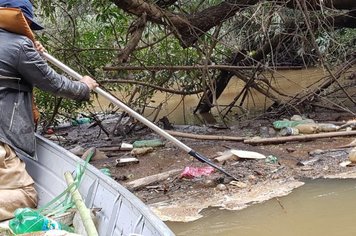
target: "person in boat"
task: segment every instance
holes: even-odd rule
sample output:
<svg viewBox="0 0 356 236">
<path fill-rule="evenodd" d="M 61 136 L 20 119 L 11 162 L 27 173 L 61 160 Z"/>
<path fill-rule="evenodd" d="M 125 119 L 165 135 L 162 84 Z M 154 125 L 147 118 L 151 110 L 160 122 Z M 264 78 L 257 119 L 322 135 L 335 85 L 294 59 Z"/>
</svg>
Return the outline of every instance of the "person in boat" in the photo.
<svg viewBox="0 0 356 236">
<path fill-rule="evenodd" d="M 8 16 L 1 15 L 0 21 L 0 123 L 0 221 L 8 219 L 13 217 L 13 213 L 17 208 L 28 207 L 34 208 L 37 204 L 37 193 L 34 187 L 34 181 L 25 169 L 25 163 L 18 157 L 24 155 L 35 157 L 35 146 L 34 125 L 32 109 L 32 94 L 34 86 L 38 88 L 56 95 L 80 101 L 85 100 L 89 100 L 91 90 L 98 86 L 97 82 L 89 76 L 85 76 L 79 81 L 73 81 L 55 72 L 39 54 L 44 51 L 43 46 L 39 43 L 32 40 L 28 37 L 10 30 L 3 22 Z M 14 8 L 26 18 L 21 22 L 9 21 L 18 29 L 24 23 L 28 29 L 39 30 L 44 28 L 34 20 L 33 6 L 29 0 L 0 0 L 1 14 L 6 14 L 6 10 Z"/>
</svg>

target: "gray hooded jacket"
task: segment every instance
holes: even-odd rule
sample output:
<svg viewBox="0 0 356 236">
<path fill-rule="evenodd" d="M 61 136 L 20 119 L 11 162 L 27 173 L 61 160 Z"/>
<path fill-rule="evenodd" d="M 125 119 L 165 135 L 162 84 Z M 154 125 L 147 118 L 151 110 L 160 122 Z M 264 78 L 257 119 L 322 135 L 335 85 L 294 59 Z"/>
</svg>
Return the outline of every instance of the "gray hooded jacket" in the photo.
<svg viewBox="0 0 356 236">
<path fill-rule="evenodd" d="M 88 100 L 90 95 L 90 91 L 87 85 L 78 81 L 72 81 L 65 77 L 56 73 L 46 62 L 35 49 L 31 40 L 26 37 L 8 32 L 4 30 L 0 29 L 0 78 L 0 108 L 0 141 L 9 145 L 15 149 L 18 153 L 23 154 L 25 153 L 33 157 L 35 152 L 35 145 L 34 126 L 32 110 L 32 88 L 35 87 L 59 96 L 77 100 Z M 15 79 L 20 78 L 21 80 Z"/>
</svg>

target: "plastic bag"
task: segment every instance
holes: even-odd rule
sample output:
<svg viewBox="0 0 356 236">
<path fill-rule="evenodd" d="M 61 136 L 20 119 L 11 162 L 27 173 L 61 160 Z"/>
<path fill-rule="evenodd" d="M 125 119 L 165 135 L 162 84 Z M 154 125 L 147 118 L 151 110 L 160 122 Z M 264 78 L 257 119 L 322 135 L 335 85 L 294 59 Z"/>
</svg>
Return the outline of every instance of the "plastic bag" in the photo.
<svg viewBox="0 0 356 236">
<path fill-rule="evenodd" d="M 185 167 L 185 168 L 182 173 L 181 172 L 180 178 L 186 178 L 191 179 L 196 177 L 200 177 L 204 175 L 207 176 L 214 172 L 215 169 L 212 167 L 208 166 L 206 167 Z"/>
<path fill-rule="evenodd" d="M 16 234 L 21 234 L 40 231 L 46 231 L 54 229 L 61 230 L 63 226 L 59 223 L 53 220 L 46 217 L 34 210 L 29 208 L 19 208 L 14 213 L 15 217 L 9 221 L 9 226 L 12 231 Z"/>
</svg>

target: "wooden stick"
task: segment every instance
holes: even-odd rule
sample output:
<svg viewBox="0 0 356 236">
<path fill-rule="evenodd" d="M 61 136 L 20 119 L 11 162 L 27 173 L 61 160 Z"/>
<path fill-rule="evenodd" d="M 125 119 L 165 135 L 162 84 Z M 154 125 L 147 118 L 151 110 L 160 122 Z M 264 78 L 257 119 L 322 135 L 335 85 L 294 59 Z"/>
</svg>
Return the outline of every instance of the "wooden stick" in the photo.
<svg viewBox="0 0 356 236">
<path fill-rule="evenodd" d="M 252 139 L 244 140 L 244 143 L 253 145 L 262 144 L 274 144 L 287 142 L 296 141 L 305 141 L 317 139 L 322 138 L 338 137 L 345 136 L 356 136 L 356 131 L 344 131 L 340 132 L 330 132 L 315 134 L 301 135 L 297 136 L 277 137 L 270 138 Z"/>
<path fill-rule="evenodd" d="M 176 175 L 182 171 L 181 169 L 175 169 L 173 170 L 172 170 L 158 174 L 149 176 L 142 178 L 129 182 L 126 184 L 124 185 L 130 190 L 136 190 L 143 187 L 153 183 L 165 180 L 170 177 Z"/>
<path fill-rule="evenodd" d="M 78 209 L 79 213 L 88 236 L 97 236 L 99 235 L 97 231 L 93 221 L 90 214 L 90 210 L 86 207 L 80 194 L 78 190 L 78 189 L 71 188 L 70 191 L 75 204 L 77 209 Z M 68 186 L 70 186 L 74 181 L 72 176 L 70 172 L 65 172 L 65 178 Z"/>
<path fill-rule="evenodd" d="M 164 130 L 168 133 L 174 136 L 187 138 L 203 140 L 212 140 L 231 141 L 236 141 L 240 142 L 245 140 L 247 138 L 241 137 L 229 136 L 211 135 L 203 135 L 187 133 L 175 131 L 169 130 Z"/>
</svg>

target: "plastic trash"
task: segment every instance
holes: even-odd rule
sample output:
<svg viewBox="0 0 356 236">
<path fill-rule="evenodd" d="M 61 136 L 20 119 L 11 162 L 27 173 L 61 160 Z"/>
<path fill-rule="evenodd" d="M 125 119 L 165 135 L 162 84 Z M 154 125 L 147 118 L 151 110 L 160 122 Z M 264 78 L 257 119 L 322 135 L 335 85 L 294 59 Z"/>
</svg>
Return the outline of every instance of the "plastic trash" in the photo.
<svg viewBox="0 0 356 236">
<path fill-rule="evenodd" d="M 12 231 L 17 235 L 17 234 L 21 234 L 40 231 L 46 231 L 56 229 L 56 230 L 60 230 L 64 227 L 60 223 L 44 216 L 36 211 L 32 209 L 28 208 L 20 208 L 16 210 L 14 214 L 14 218 L 9 221 L 9 226 Z"/>
<path fill-rule="evenodd" d="M 191 179 L 196 177 L 207 176 L 208 176 L 214 172 L 216 170 L 212 167 L 209 166 L 205 167 L 185 167 L 185 168 L 182 173 L 181 172 L 180 178 L 186 178 Z"/>
<path fill-rule="evenodd" d="M 104 174 L 110 177 L 111 177 L 111 173 L 110 169 L 106 168 L 101 168 L 100 171 Z"/>
<path fill-rule="evenodd" d="M 151 151 L 152 153 L 154 149 L 151 147 L 143 147 L 141 148 L 135 148 L 131 150 L 130 154 L 134 156 L 144 155 L 150 153 Z"/>
<path fill-rule="evenodd" d="M 350 162 L 351 161 L 352 163 L 356 163 L 356 148 L 353 148 L 350 152 L 348 156 Z"/>
<path fill-rule="evenodd" d="M 282 129 L 281 130 L 279 133 L 281 136 L 286 136 L 297 135 L 299 134 L 299 130 L 295 128 L 291 127 L 286 127 Z"/>
<path fill-rule="evenodd" d="M 317 133 L 318 131 L 318 126 L 319 128 L 318 124 L 314 123 L 307 123 L 305 124 L 299 124 L 293 128 L 295 128 L 298 129 L 300 134 L 310 134 Z"/>
<path fill-rule="evenodd" d="M 121 143 L 120 150 L 129 150 L 129 151 L 133 149 L 133 145 L 128 143 L 123 143 L 125 142 Z"/>
<path fill-rule="evenodd" d="M 274 121 L 273 123 L 273 127 L 276 129 L 280 129 L 288 127 L 294 127 L 300 124 L 316 123 L 312 120 L 310 119 L 306 119 L 304 120 L 296 120 L 292 121 L 288 120 L 282 120 Z"/>
<path fill-rule="evenodd" d="M 303 120 L 302 116 L 298 115 L 294 115 L 289 119 L 292 121 L 296 121 L 299 120 L 297 121 Z"/>
<path fill-rule="evenodd" d="M 264 155 L 256 152 L 250 151 L 240 150 L 232 149 L 229 151 L 234 155 L 240 158 L 247 159 L 264 159 L 267 157 Z"/>
<path fill-rule="evenodd" d="M 159 139 L 153 139 L 151 140 L 142 140 L 136 141 L 133 143 L 133 147 L 135 148 L 148 147 L 153 147 L 164 146 L 164 143 Z"/>
<path fill-rule="evenodd" d="M 44 132 L 47 134 L 54 134 L 54 132 L 53 128 L 49 128 Z"/>
<path fill-rule="evenodd" d="M 338 131 L 340 128 L 340 126 L 334 124 L 326 123 L 322 123 L 318 124 L 318 131 L 321 132 L 331 132 Z"/>
<path fill-rule="evenodd" d="M 93 122 L 92 121 L 92 119 L 87 117 L 81 117 L 83 118 L 79 118 L 71 121 L 71 124 L 75 126 L 75 125 L 79 125 L 89 123 Z"/>
<path fill-rule="evenodd" d="M 278 158 L 276 156 L 270 155 L 266 157 L 265 162 L 270 164 L 274 164 L 278 163 Z"/>
</svg>

